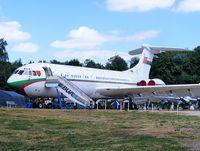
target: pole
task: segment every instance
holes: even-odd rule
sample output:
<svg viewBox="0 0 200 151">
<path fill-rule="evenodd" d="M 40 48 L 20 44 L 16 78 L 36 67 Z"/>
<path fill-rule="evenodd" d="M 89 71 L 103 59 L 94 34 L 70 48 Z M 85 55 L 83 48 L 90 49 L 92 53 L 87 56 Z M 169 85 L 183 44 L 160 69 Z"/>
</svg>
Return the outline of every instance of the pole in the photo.
<svg viewBox="0 0 200 151">
<path fill-rule="evenodd" d="M 122 102 L 120 102 L 120 111 L 122 111 Z"/>
<path fill-rule="evenodd" d="M 129 101 L 128 103 L 128 107 L 127 111 L 129 111 Z"/>
<path fill-rule="evenodd" d="M 177 113 L 178 115 L 179 108 L 179 104 L 177 104 Z"/>
<path fill-rule="evenodd" d="M 59 92 L 57 88 L 56 91 L 57 89 L 58 101 L 59 106 L 61 109 L 61 97 Z"/>
</svg>

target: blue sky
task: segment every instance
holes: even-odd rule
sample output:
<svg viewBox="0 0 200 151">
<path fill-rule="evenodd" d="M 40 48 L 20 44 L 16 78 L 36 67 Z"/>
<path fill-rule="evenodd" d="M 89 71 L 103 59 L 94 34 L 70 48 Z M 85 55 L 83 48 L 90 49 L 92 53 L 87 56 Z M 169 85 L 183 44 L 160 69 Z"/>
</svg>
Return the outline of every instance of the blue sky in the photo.
<svg viewBox="0 0 200 151">
<path fill-rule="evenodd" d="M 48 60 L 47 61 L 55 59 L 60 61 L 64 61 L 76 58 L 83 62 L 87 58 L 92 59 L 97 62 L 104 63 L 111 57 L 118 54 L 128 61 L 131 57 L 126 52 L 139 47 L 143 44 L 148 44 L 156 46 L 161 46 L 180 47 L 193 49 L 199 45 L 200 39 L 200 22 L 199 18 L 200 14 L 200 0 L 72 0 L 74 1 L 59 0 L 0 0 L 0 37 L 6 39 L 8 43 L 7 49 L 11 63 L 21 57 L 23 63 L 27 63 L 30 61 Z"/>
</svg>

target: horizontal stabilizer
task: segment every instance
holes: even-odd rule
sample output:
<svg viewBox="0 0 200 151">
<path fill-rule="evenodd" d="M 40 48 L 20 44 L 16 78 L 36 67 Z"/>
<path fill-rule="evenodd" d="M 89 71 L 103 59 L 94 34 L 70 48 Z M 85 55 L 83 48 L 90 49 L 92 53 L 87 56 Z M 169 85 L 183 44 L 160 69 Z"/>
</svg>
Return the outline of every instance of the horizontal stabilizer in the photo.
<svg viewBox="0 0 200 151">
<path fill-rule="evenodd" d="M 162 52 L 171 51 L 178 51 L 182 52 L 186 51 L 190 51 L 192 50 L 181 48 L 177 48 L 163 47 L 155 47 L 147 45 L 142 45 L 142 47 L 131 51 L 129 53 L 130 55 L 134 55 L 141 54 L 143 51 L 145 49 L 149 51 L 154 54 L 157 54 Z"/>
</svg>

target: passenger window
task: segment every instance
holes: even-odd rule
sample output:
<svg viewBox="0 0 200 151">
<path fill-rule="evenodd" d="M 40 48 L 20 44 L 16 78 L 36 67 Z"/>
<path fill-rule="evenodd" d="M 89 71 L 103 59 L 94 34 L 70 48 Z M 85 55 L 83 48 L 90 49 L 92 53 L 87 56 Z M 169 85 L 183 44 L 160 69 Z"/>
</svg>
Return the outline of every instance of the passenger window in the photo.
<svg viewBox="0 0 200 151">
<path fill-rule="evenodd" d="M 35 75 L 36 77 L 36 71 L 32 71 L 34 77 Z"/>
<path fill-rule="evenodd" d="M 25 70 L 24 73 L 24 75 L 29 75 L 29 71 L 27 70 Z"/>
<path fill-rule="evenodd" d="M 17 73 L 20 75 L 22 75 L 24 71 L 25 70 L 21 70 Z"/>
<path fill-rule="evenodd" d="M 40 71 L 36 71 L 38 76 L 41 76 L 41 72 Z"/>
</svg>

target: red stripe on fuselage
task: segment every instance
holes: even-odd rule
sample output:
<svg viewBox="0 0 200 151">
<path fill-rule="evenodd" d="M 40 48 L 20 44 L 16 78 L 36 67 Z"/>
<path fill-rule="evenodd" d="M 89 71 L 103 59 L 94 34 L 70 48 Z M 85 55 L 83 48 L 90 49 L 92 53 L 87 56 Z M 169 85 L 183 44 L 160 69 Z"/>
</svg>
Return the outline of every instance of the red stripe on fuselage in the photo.
<svg viewBox="0 0 200 151">
<path fill-rule="evenodd" d="M 25 94 L 26 94 L 24 90 L 24 88 L 34 83 L 41 82 L 42 81 L 46 81 L 44 80 L 39 80 L 35 81 L 29 82 L 23 84 L 18 87 L 21 92 Z"/>
<path fill-rule="evenodd" d="M 136 85 L 137 84 L 129 83 L 119 83 L 115 82 L 117 83 L 113 82 L 108 82 L 104 81 L 106 82 L 102 81 L 89 81 L 75 80 L 72 79 L 68 81 L 81 82 L 96 83 L 103 83 L 118 84 L 132 85 Z M 34 83 L 40 82 L 43 81 L 47 81 L 45 80 L 36 80 L 38 81 L 33 81 L 25 83 L 19 86 L 18 87 L 21 92 L 25 94 L 26 94 L 24 90 L 24 88 Z"/>
</svg>

